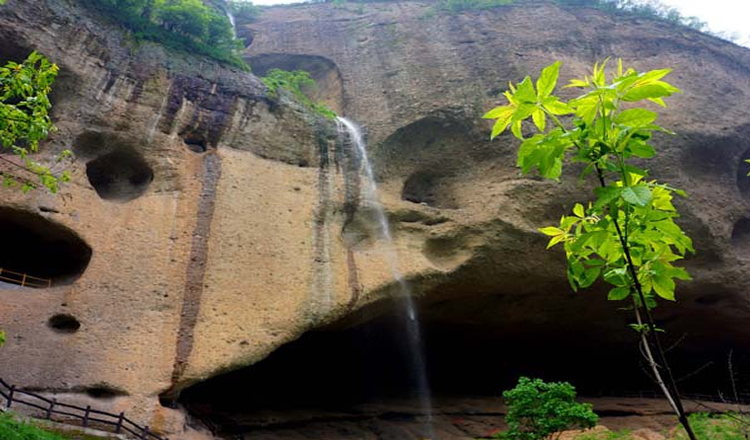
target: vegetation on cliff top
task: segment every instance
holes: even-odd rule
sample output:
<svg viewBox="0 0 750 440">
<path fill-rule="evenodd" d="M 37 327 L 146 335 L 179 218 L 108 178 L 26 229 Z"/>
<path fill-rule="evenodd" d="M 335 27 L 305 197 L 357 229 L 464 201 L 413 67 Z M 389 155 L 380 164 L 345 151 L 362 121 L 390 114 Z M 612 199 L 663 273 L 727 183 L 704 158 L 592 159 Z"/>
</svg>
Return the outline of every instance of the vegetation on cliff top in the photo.
<svg viewBox="0 0 750 440">
<path fill-rule="evenodd" d="M 246 65 L 242 60 L 240 54 L 244 46 L 241 40 L 236 38 L 229 18 L 216 9 L 206 5 L 200 0 L 82 0 L 83 5 L 102 14 L 131 32 L 137 39 L 157 42 L 171 49 L 189 53 L 197 53 L 234 66 L 246 69 Z"/>
</svg>

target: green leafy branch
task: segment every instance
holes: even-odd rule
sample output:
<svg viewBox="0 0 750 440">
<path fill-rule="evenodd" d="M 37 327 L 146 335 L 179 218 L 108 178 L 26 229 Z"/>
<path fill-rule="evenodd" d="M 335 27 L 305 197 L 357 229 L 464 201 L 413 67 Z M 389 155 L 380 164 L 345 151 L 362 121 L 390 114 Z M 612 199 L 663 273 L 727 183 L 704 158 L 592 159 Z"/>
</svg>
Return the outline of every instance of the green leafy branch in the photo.
<svg viewBox="0 0 750 440">
<path fill-rule="evenodd" d="M 10 168 L 10 171 L 2 171 L 3 185 L 10 186 L 20 184 L 23 191 L 28 191 L 41 185 L 54 193 L 58 191 L 60 183 L 70 181 L 70 175 L 68 171 L 57 174 L 50 168 L 32 160 L 28 155 L 38 152 L 39 142 L 47 138 L 49 134 L 55 130 L 48 113 L 51 106 L 48 96 L 58 73 L 58 67 L 34 51 L 23 63 L 10 62 L 0 68 L 0 145 L 12 155 L 18 156 L 23 165 L 0 155 L 4 168 Z M 57 159 L 58 163 L 70 158 L 72 153 L 66 150 Z M 37 183 L 24 176 L 33 176 Z"/>
<path fill-rule="evenodd" d="M 604 64 L 595 66 L 592 75 L 581 80 L 574 80 L 567 86 L 588 89 L 587 93 L 566 103 L 552 94 L 557 84 L 560 62 L 544 69 L 535 86 L 529 76 L 504 94 L 510 104 L 491 110 L 484 118 L 496 119 L 492 134 L 493 139 L 508 128 L 522 141 L 518 154 L 518 164 L 525 174 L 536 168 L 543 177 L 559 180 L 565 159 L 587 164 L 581 176 L 595 173 L 601 185 L 595 192 L 597 198 L 586 207 L 576 204 L 572 216 L 562 216 L 559 226 L 542 228 L 542 232 L 551 237 L 548 248 L 562 242 L 569 262 L 568 279 L 575 290 L 591 286 L 600 277 L 613 286 L 608 297 L 613 300 L 633 299 L 642 306 L 634 288 L 637 281 L 642 286 L 645 307 L 652 308 L 656 305 L 654 295 L 670 301 L 675 299 L 675 279 L 688 280 L 689 276 L 683 268 L 675 267 L 673 263 L 685 257 L 686 252 L 693 252 L 692 241 L 674 221 L 678 214 L 672 202 L 674 195 L 686 196 L 684 192 L 659 183 L 654 180 L 646 181 L 647 170 L 626 163 L 631 158 L 652 158 L 656 151 L 649 142 L 655 131 L 669 132 L 656 124 L 657 113 L 644 108 L 621 109 L 622 104 L 647 100 L 665 106 L 663 99 L 679 90 L 661 79 L 669 73 L 667 69 L 642 73 L 623 69 L 621 61 L 611 82 L 606 80 Z M 522 132 L 522 122 L 530 118 L 539 133 L 526 139 Z M 569 116 L 570 128 L 564 125 L 560 117 Z M 636 273 L 632 274 L 628 267 L 631 259 Z"/>
<path fill-rule="evenodd" d="M 684 258 L 687 252 L 694 252 L 692 241 L 674 220 L 679 216 L 672 202 L 675 195 L 685 196 L 684 192 L 648 178 L 647 170 L 628 162 L 632 159 L 650 159 L 657 153 L 651 141 L 655 132 L 672 133 L 656 124 L 658 114 L 650 109 L 636 106 L 645 102 L 665 107 L 664 99 L 680 91 L 663 79 L 670 73 L 670 69 L 641 72 L 624 68 L 621 59 L 612 75 L 606 73 L 607 62 L 595 65 L 589 77 L 571 80 L 567 87 L 583 89 L 583 94 L 566 102 L 553 94 L 557 86 L 561 62 L 557 62 L 543 69 L 536 83 L 528 76 L 518 84 L 510 84 L 504 95 L 509 104 L 492 109 L 484 117 L 495 121 L 491 137 L 495 138 L 508 129 L 521 143 L 516 164 L 527 174 L 535 169 L 544 177 L 559 181 L 565 161 L 585 163 L 580 179 L 593 174 L 599 184 L 592 203 L 574 205 L 573 215 L 562 216 L 559 225 L 542 228 L 541 232 L 550 237 L 548 248 L 562 243 L 568 262 L 568 280 L 574 290 L 589 287 L 600 279 L 612 286 L 607 297 L 615 301 L 630 300 L 636 319 L 635 329 L 639 331 L 645 352 L 659 384 L 672 405 L 691 439 L 693 435 L 681 405 L 675 382 L 668 367 L 651 312 L 659 299 L 675 301 L 676 280 L 690 280 L 689 272 L 673 264 Z M 666 382 L 661 377 L 662 368 L 667 375 Z M 526 129 L 537 133 L 527 137 Z"/>
</svg>

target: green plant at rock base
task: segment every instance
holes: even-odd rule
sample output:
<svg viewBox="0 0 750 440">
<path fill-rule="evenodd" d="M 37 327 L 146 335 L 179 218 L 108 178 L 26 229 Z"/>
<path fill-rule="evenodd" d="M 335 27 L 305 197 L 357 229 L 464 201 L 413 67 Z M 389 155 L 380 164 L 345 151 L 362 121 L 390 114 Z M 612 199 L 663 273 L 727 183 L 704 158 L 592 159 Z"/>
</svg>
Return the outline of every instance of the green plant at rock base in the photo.
<svg viewBox="0 0 750 440">
<path fill-rule="evenodd" d="M 273 94 L 278 94 L 279 89 L 283 89 L 291 93 L 296 99 L 307 107 L 327 118 L 333 119 L 337 116 L 335 112 L 323 105 L 313 102 L 301 89 L 306 86 L 314 86 L 316 83 L 307 71 L 300 70 L 288 71 L 280 69 L 272 69 L 261 79 Z"/>
<path fill-rule="evenodd" d="M 672 202 L 675 194 L 685 196 L 684 192 L 650 179 L 646 170 L 633 164 L 632 159 L 650 159 L 657 153 L 650 142 L 654 132 L 670 132 L 655 124 L 657 113 L 634 105 L 646 101 L 665 107 L 664 99 L 680 91 L 662 79 L 671 72 L 667 69 L 642 72 L 624 68 L 620 60 L 611 81 L 605 71 L 606 62 L 595 65 L 591 76 L 572 80 L 568 86 L 583 89 L 583 95 L 566 102 L 553 95 L 559 75 L 560 61 L 543 69 L 536 84 L 528 77 L 505 93 L 508 105 L 495 108 L 483 117 L 494 120 L 492 139 L 509 128 L 521 142 L 517 163 L 525 174 L 536 168 L 543 177 L 559 181 L 566 159 L 585 164 L 581 179 L 592 174 L 599 186 L 595 191 L 596 199 L 586 204 L 575 204 L 572 215 L 562 217 L 559 225 L 542 228 L 541 232 L 551 237 L 548 247 L 563 244 L 568 263 L 568 278 L 574 290 L 588 287 L 601 278 L 611 286 L 608 297 L 612 301 L 627 301 L 626 306 L 634 312 L 636 324 L 631 325 L 639 334 L 643 351 L 656 381 L 691 439 L 696 440 L 682 405 L 674 378 L 668 364 L 651 311 L 657 304 L 657 299 L 675 301 L 676 280 L 690 280 L 688 272 L 673 264 L 693 250 L 692 241 L 674 221 L 678 214 Z M 527 138 L 523 132 L 523 122 L 530 118 L 539 133 Z"/>
<path fill-rule="evenodd" d="M 58 191 L 60 182 L 68 182 L 70 178 L 68 171 L 56 175 L 51 169 L 32 160 L 29 155 L 38 151 L 39 142 L 45 139 L 54 128 L 48 113 L 51 106 L 48 95 L 58 72 L 58 67 L 34 51 L 23 63 L 10 62 L 0 68 L 0 142 L 2 149 L 20 157 L 24 164 L 23 166 L 2 157 L 4 168 L 11 171 L 0 171 L 6 186 L 21 183 L 21 188 L 25 192 L 41 185 L 54 193 Z M 70 157 L 70 151 L 64 151 L 57 161 Z M 33 174 L 39 180 L 39 184 L 24 176 Z"/>
<path fill-rule="evenodd" d="M 539 440 L 554 439 L 564 430 L 594 427 L 598 421 L 598 416 L 593 412 L 591 404 L 579 403 L 575 402 L 576 395 L 575 388 L 567 382 L 555 382 L 547 383 L 539 379 L 530 379 L 526 377 L 520 377 L 515 388 L 503 392 L 503 397 L 508 409 L 505 419 L 509 430 L 497 434 L 492 438 L 507 440 Z"/>
</svg>

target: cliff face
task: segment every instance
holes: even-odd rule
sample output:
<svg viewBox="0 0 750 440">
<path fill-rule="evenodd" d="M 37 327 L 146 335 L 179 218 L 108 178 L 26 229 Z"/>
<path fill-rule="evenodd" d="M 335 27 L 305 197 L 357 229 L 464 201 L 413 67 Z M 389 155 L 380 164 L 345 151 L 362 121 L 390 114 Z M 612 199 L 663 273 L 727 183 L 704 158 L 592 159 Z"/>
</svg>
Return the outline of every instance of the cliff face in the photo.
<svg viewBox="0 0 750 440">
<path fill-rule="evenodd" d="M 253 74 L 225 68 L 208 60 L 166 52 L 156 44 L 137 43 L 117 28 L 69 1 L 10 1 L 0 9 L 0 61 L 21 60 L 34 49 L 60 65 L 61 72 L 53 91 L 53 119 L 59 130 L 42 146 L 42 160 L 48 160 L 65 147 L 74 150 L 73 181 L 55 196 L 36 191 L 27 195 L 3 187 L 1 219 L 5 242 L 1 267 L 54 281 L 50 289 L 20 289 L 8 284 L 1 284 L 0 327 L 10 335 L 0 358 L 0 377 L 17 386 L 56 393 L 59 397 L 116 411 L 125 410 L 136 420 L 171 433 L 182 432 L 179 412 L 159 406 L 159 396 L 175 395 L 185 384 L 233 365 L 251 362 L 317 322 L 310 310 L 317 294 L 310 287 L 314 272 L 313 224 L 319 201 L 317 190 L 319 146 L 327 145 L 332 125 L 294 104 L 267 95 L 265 87 Z"/>
<path fill-rule="evenodd" d="M 384 197 L 407 260 L 422 263 L 415 277 L 426 297 L 426 315 L 469 323 L 486 322 L 511 328 L 530 322 L 576 325 L 552 293 L 565 291 L 561 257 L 556 252 L 541 252 L 543 240 L 534 228 L 554 222 L 577 201 L 586 197 L 587 188 L 573 182 L 559 185 L 532 178 L 520 178 L 514 166 L 514 141 L 508 136 L 490 144 L 480 115 L 502 101 L 499 95 L 509 81 L 517 81 L 558 59 L 563 62 L 562 81 L 585 75 L 593 62 L 616 56 L 638 69 L 674 68 L 670 80 L 683 90 L 662 112 L 660 123 L 679 134 L 659 137 L 660 155 L 650 164 L 652 175 L 690 192 L 690 199 L 679 201 L 684 225 L 700 251 L 686 263 L 696 279 L 680 289 L 683 300 L 675 307 L 665 307 L 679 329 L 692 327 L 691 333 L 713 332 L 711 324 L 696 330 L 691 323 L 738 318 L 737 311 L 745 310 L 748 192 L 747 165 L 750 116 L 743 103 L 750 93 L 750 51 L 715 38 L 658 21 L 622 15 L 614 16 L 589 8 L 561 8 L 544 2 L 453 15 L 435 11 L 429 3 L 402 2 L 333 6 L 311 5 L 270 8 L 258 22 L 243 25 L 254 41 L 245 54 L 250 64 L 266 69 L 278 64 L 290 68 L 317 60 L 319 78 L 337 72 L 343 112 L 366 127 Z M 511 313 L 514 307 L 498 298 L 516 298 L 521 295 L 544 295 L 544 303 L 534 305 L 534 313 Z M 466 307 L 448 300 L 487 295 L 485 307 Z M 421 217 L 440 217 L 442 221 L 426 221 Z M 442 276 L 430 279 L 425 275 L 438 272 Z M 729 325 L 735 332 L 743 325 Z"/>
<path fill-rule="evenodd" d="M 256 76 L 131 40 L 116 28 L 65 0 L 10 0 L 0 11 L 0 60 L 19 59 L 35 48 L 62 66 L 55 90 L 53 116 L 59 130 L 43 148 L 47 157 L 68 146 L 76 152 L 72 182 L 57 196 L 1 189 L 0 223 L 16 239 L 3 265 L 54 279 L 51 289 L 0 289 L 0 327 L 10 335 L 0 357 L 0 376 L 8 382 L 115 411 L 122 410 L 171 435 L 188 431 L 181 412 L 159 405 L 176 399 L 184 388 L 225 372 L 258 363 L 244 373 L 196 386 L 180 402 L 220 424 L 220 415 L 241 407 L 249 395 L 260 401 L 245 414 L 282 402 L 280 413 L 237 424 L 299 423 L 289 402 L 344 402 L 371 397 L 371 391 L 350 389 L 394 365 L 387 332 L 397 289 L 382 252 L 372 211 L 359 203 L 360 182 L 350 150 L 330 125 L 288 101 L 270 97 Z M 743 104 L 750 96 L 750 50 L 656 21 L 611 16 L 589 9 L 568 10 L 544 4 L 451 15 L 433 12 L 426 3 L 405 2 L 334 6 L 324 4 L 274 8 L 238 31 L 253 38 L 245 55 L 258 75 L 274 67 L 309 70 L 319 82 L 309 93 L 364 125 L 403 272 L 419 299 L 433 381 L 446 394 L 497 393 L 502 374 L 545 372 L 548 359 L 579 359 L 556 367 L 559 378 L 588 377 L 592 392 L 607 391 L 593 372 L 616 365 L 633 340 L 626 327 L 628 317 L 606 302 L 601 288 L 577 296 L 568 291 L 562 255 L 543 251 L 545 240 L 536 229 L 554 222 L 588 191 L 583 187 L 518 177 L 511 138 L 490 142 L 480 115 L 495 104 L 504 86 L 560 58 L 565 78 L 583 75 L 593 62 L 612 55 L 639 69 L 674 67 L 673 82 L 684 91 L 662 114 L 661 124 L 680 134 L 659 139 L 662 149 L 652 168 L 653 175 L 692 194 L 680 204 L 684 225 L 700 252 L 686 264 L 696 280 L 679 288 L 679 303 L 659 310 L 674 338 L 686 335 L 680 354 L 703 361 L 732 349 L 741 351 L 749 335 L 746 267 L 750 248 L 750 183 L 742 160 L 750 156 L 750 114 Z M 357 426 L 369 434 L 385 428 Z M 50 255 L 39 265 L 32 255 Z"/>
</svg>

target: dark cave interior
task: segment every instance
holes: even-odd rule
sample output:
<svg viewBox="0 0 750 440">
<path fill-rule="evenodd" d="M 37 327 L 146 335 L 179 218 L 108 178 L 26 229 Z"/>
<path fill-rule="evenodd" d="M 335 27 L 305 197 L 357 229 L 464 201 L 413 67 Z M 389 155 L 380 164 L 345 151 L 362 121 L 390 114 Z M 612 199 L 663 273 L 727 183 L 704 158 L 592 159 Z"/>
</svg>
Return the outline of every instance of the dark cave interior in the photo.
<svg viewBox="0 0 750 440">
<path fill-rule="evenodd" d="M 374 403 L 415 401 L 415 371 L 403 317 L 392 313 L 366 323 L 344 329 L 308 332 L 297 340 L 281 347 L 260 363 L 200 383 L 184 391 L 179 401 L 192 413 L 219 431 L 241 433 L 244 429 L 278 423 L 285 413 L 357 412 L 356 407 Z M 608 346 L 596 342 L 597 338 L 560 332 L 526 332 L 512 335 L 479 326 L 460 326 L 429 320 L 423 324 L 425 356 L 430 387 L 435 397 L 499 397 L 504 389 L 512 388 L 519 376 L 540 377 L 546 381 L 570 381 L 582 396 L 628 396 L 659 391 L 647 375 L 646 365 L 639 353 L 635 332 L 630 345 L 615 344 Z M 665 338 L 666 345 L 677 344 L 669 353 L 673 368 L 683 393 L 731 396 L 732 386 L 727 363 L 730 347 L 717 347 L 711 352 L 692 350 L 674 335 Z M 734 381 L 739 393 L 750 392 L 750 356 L 738 356 L 739 349 L 732 360 Z"/>
</svg>

